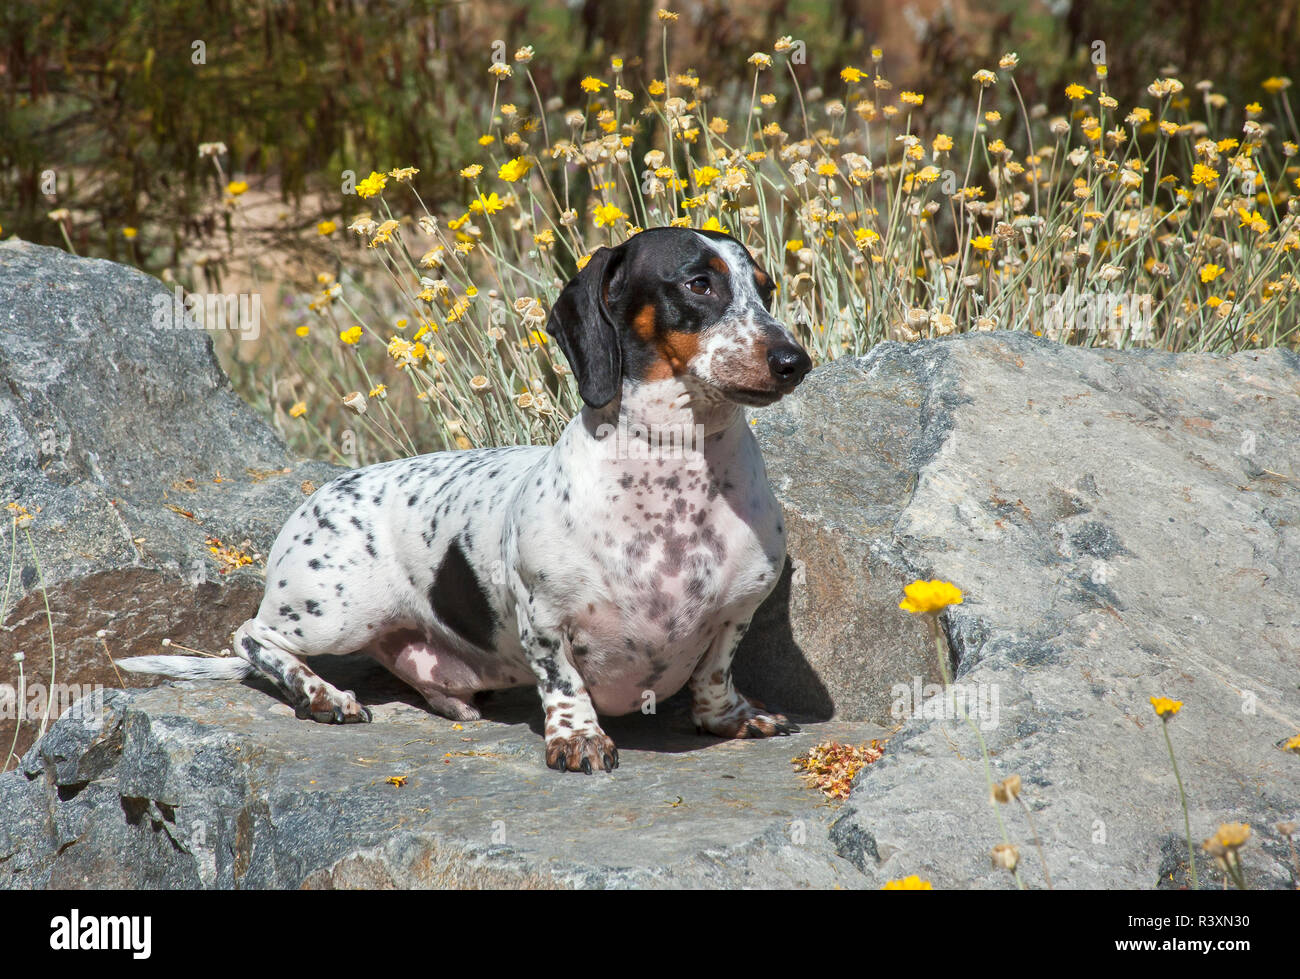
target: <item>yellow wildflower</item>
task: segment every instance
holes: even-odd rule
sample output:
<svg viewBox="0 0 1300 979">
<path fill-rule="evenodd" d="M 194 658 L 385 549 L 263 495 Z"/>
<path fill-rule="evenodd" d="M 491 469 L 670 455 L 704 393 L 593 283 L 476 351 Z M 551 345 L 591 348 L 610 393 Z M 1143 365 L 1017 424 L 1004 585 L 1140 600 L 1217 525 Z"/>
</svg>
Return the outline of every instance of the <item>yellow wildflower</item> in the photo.
<svg viewBox="0 0 1300 979">
<path fill-rule="evenodd" d="M 905 598 L 898 607 L 912 614 L 930 614 L 939 612 L 950 605 L 963 603 L 963 595 L 960 589 L 951 583 L 936 579 L 929 581 L 919 580 L 905 586 Z"/>
<path fill-rule="evenodd" d="M 873 247 L 880 239 L 880 235 L 872 229 L 868 228 L 858 228 L 854 232 L 855 243 L 859 249 L 865 250 L 866 248 Z"/>
<path fill-rule="evenodd" d="M 694 180 L 697 186 L 702 188 L 710 186 L 721 174 L 719 170 L 711 166 L 704 166 L 696 169 L 693 174 Z"/>
<path fill-rule="evenodd" d="M 881 888 L 884 890 L 933 890 L 932 883 L 923 880 L 917 875 L 911 875 L 904 878 L 889 881 Z"/>
<path fill-rule="evenodd" d="M 1150 702 L 1159 717 L 1164 718 L 1172 717 L 1177 714 L 1184 703 L 1161 696 L 1159 697 L 1151 697 Z"/>
<path fill-rule="evenodd" d="M 469 204 L 470 210 L 479 213 L 485 213 L 490 215 L 496 213 L 505 207 L 505 202 L 501 199 L 497 193 L 493 192 L 487 195 L 480 194 L 478 198 L 473 201 Z"/>
<path fill-rule="evenodd" d="M 1217 855 L 1237 850 L 1247 842 L 1251 834 L 1250 825 L 1243 823 L 1227 823 L 1221 825 L 1213 836 L 1204 842 L 1202 846 L 1205 851 Z"/>
<path fill-rule="evenodd" d="M 612 225 L 617 221 L 628 217 L 616 204 L 604 204 L 597 207 L 594 212 L 594 220 L 596 227 L 603 227 L 608 225 Z"/>
<path fill-rule="evenodd" d="M 372 171 L 370 175 L 359 183 L 356 188 L 358 195 L 364 198 L 369 198 L 382 192 L 386 186 L 387 175 L 378 172 Z"/>
<path fill-rule="evenodd" d="M 1241 228 L 1246 228 L 1260 234 L 1267 232 L 1269 230 L 1269 226 L 1267 222 L 1258 211 L 1250 212 L 1243 208 L 1238 208 L 1238 212 L 1241 219 L 1239 226 Z"/>
</svg>

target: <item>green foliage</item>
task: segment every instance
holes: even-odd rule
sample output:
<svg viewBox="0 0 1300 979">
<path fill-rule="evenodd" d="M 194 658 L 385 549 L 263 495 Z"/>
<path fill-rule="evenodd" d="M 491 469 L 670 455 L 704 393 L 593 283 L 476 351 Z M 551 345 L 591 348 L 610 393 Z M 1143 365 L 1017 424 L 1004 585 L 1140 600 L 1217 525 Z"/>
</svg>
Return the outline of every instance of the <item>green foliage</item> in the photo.
<svg viewBox="0 0 1300 979">
<path fill-rule="evenodd" d="M 541 99 L 575 99 L 579 79 L 604 67 L 612 53 L 626 57 L 629 81 L 643 86 L 658 70 L 659 2 L 458 2 L 426 0 L 362 3 L 351 0 L 43 0 L 4 4 L 0 16 L 0 226 L 27 239 L 72 248 L 161 272 L 223 231 L 225 218 L 209 204 L 219 192 L 217 175 L 196 156 L 199 143 L 220 140 L 230 148 L 230 168 L 281 198 L 292 220 L 263 230 L 274 240 L 327 216 L 349 218 L 354 200 L 335 205 L 342 173 L 420 162 L 422 195 L 433 201 L 454 190 L 454 168 L 474 149 L 493 91 L 486 69 L 493 40 L 502 39 L 508 56 L 520 44 L 534 44 L 546 65 L 535 74 Z M 1028 100 L 1059 101 L 1060 85 L 1086 69 L 1091 42 L 1105 40 L 1117 90 L 1138 90 L 1170 59 L 1215 81 L 1235 104 L 1257 97 L 1260 79 L 1288 71 L 1300 46 L 1300 2 L 1290 0 L 1255 8 L 1222 3 L 1074 3 L 1059 17 L 1042 4 L 921 4 L 919 32 L 891 6 L 856 0 L 776 0 L 762 5 L 682 4 L 672 70 L 739 63 L 784 33 L 808 39 L 807 61 L 796 68 L 801 85 L 834 91 L 845 64 L 866 65 L 869 44 L 885 43 L 893 78 L 961 114 L 969 97 L 968 75 L 1006 50 L 1020 50 L 1028 67 L 1020 78 Z M 749 98 L 744 77 L 718 80 L 719 95 L 735 104 Z M 71 210 L 63 229 L 45 216 L 55 207 Z M 141 229 L 134 242 L 122 238 L 125 227 Z"/>
</svg>

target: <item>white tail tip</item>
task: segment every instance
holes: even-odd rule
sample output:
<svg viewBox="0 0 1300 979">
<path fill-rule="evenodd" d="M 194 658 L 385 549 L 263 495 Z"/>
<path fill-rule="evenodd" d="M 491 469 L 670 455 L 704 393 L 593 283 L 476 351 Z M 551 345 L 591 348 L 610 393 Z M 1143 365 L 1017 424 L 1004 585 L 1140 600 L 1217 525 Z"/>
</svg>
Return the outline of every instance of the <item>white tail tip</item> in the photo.
<svg viewBox="0 0 1300 979">
<path fill-rule="evenodd" d="M 116 665 L 130 672 L 154 674 L 174 678 L 183 679 L 240 680 L 253 671 L 253 667 L 245 660 L 235 657 L 216 658 L 172 655 L 168 656 L 149 656 L 133 657 L 117 660 Z"/>
</svg>

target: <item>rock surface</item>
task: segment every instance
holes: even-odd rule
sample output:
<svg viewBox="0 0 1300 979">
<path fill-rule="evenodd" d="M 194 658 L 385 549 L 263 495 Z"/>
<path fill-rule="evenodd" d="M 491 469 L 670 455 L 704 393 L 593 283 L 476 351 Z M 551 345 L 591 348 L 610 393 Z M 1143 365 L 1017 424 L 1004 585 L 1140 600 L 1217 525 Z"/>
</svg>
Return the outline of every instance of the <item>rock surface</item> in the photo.
<svg viewBox="0 0 1300 979">
<path fill-rule="evenodd" d="M 302 500 L 302 482 L 322 483 L 341 470 L 323 463 L 296 463 L 271 428 L 233 393 L 203 330 L 155 328 L 156 297 L 172 298 L 160 281 L 115 263 L 75 258 L 63 251 L 11 240 L 0 247 L 0 505 L 18 501 L 37 516 L 30 528 L 35 560 L 21 531 L 16 542 L 16 569 L 0 631 L 0 683 L 18 684 L 13 652 L 23 651 L 27 684 L 50 682 L 49 630 L 40 581 L 47 587 L 58 654 L 55 682 L 118 685 L 105 650 L 117 657 L 157 652 L 164 636 L 204 649 L 220 649 L 260 600 L 262 579 L 254 567 L 228 570 L 210 552 L 207 537 L 265 554 L 284 520 Z M 0 546 L 7 575 L 11 546 L 9 513 L 0 511 Z M 6 751 L 13 736 L 13 719 L 0 719 L 0 742 Z M 19 728 L 19 752 L 29 742 L 31 726 Z"/>
<path fill-rule="evenodd" d="M 563 775 L 544 767 L 538 698 L 529 691 L 509 692 L 485 709 L 485 720 L 456 725 L 408 702 L 410 692 L 371 662 L 319 664 L 325 677 L 353 688 L 374 707 L 375 723 L 332 727 L 299 720 L 265 687 L 182 683 L 150 690 L 109 693 L 99 724 L 78 705 L 24 758 L 21 772 L 0 777 L 0 887 L 309 887 L 855 887 L 865 880 L 828 840 L 832 811 L 792 773 L 791 755 L 808 738 L 884 735 L 863 725 L 824 724 L 797 738 L 733 743 L 695 734 L 681 703 L 669 702 L 660 716 L 613 719 L 606 728 L 620 745 L 620 769 L 602 776 Z"/>
<path fill-rule="evenodd" d="M 1169 726 L 1198 843 L 1229 820 L 1253 826 L 1242 860 L 1253 886 L 1294 887 L 1300 874 L 1272 824 L 1300 816 L 1300 757 L 1278 746 L 1300 730 L 1300 360 L 1280 351 L 1186 356 L 1064 348 L 1020 334 L 977 334 L 909 345 L 883 344 L 868 357 L 819 368 L 791 399 L 758 414 L 756 427 L 791 535 L 788 572 L 745 640 L 738 684 L 805 722 L 804 734 L 768 742 L 721 742 L 693 734 L 679 698 L 662 705 L 660 716 L 612 720 L 624 764 L 612 777 L 562 776 L 543 767 L 536 696 L 525 690 L 490 701 L 483 720 L 457 728 L 420 707 L 413 693 L 367 660 L 312 664 L 375 708 L 376 724 L 337 728 L 301 721 L 263 684 L 182 684 L 110 693 L 68 712 L 0 783 L 0 886 L 580 886 L 873 886 L 914 872 L 944 887 L 1013 887 L 988 857 L 1001 838 L 975 734 L 924 687 L 939 676 L 927 624 L 897 609 L 903 585 L 917 577 L 953 580 L 966 595 L 943 619 L 959 690 L 976 709 L 995 779 L 1017 773 L 1056 887 L 1178 887 L 1187 881 L 1182 815 L 1153 694 L 1185 702 Z M 259 600 L 261 577 L 250 567 L 221 576 L 205 544 L 209 535 L 265 551 L 308 479 L 323 483 L 332 467 L 288 461 L 283 444 L 230 390 L 200 332 L 150 330 L 150 300 L 163 286 L 123 268 L 11 243 L 0 247 L 0 495 L 41 509 L 31 533 L 52 602 L 60 671 L 73 682 L 111 678 L 98 628 L 115 656 L 155 652 L 164 634 L 213 649 Z M 863 771 L 847 804 L 830 807 L 792 773 L 790 756 L 828 738 L 856 743 L 884 735 L 895 728 L 883 759 Z M 0 682 L 12 682 L 11 652 L 25 649 L 29 676 L 41 677 L 45 621 L 35 565 L 19 552 L 18 604 L 0 631 Z M 1000 810 L 1029 886 L 1046 884 L 1024 811 Z M 1219 881 L 1201 857 L 1201 883 Z"/>
<path fill-rule="evenodd" d="M 966 600 L 945 613 L 958 684 L 970 701 L 983 703 L 994 779 L 1019 773 L 1056 886 L 1152 888 L 1185 881 L 1183 819 L 1166 745 L 1148 698 L 1159 694 L 1185 702 L 1169 725 L 1198 847 L 1222 822 L 1249 822 L 1255 835 L 1245 851 L 1246 874 L 1255 886 L 1296 886 L 1300 873 L 1273 824 L 1300 816 L 1300 755 L 1280 751 L 1280 742 L 1300 732 L 1300 361 L 1289 351 L 1245 352 L 1225 357 L 1065 348 L 1021 334 L 992 334 L 910 345 L 883 344 L 867 358 L 826 366 L 757 424 L 771 476 L 787 511 L 797 577 L 790 583 L 784 628 L 753 631 L 750 684 L 776 697 L 773 665 L 796 650 L 820 685 L 802 684 L 798 705 L 890 723 L 890 689 L 915 689 L 921 626 L 895 609 L 903 581 L 937 577 L 959 584 Z M 916 872 L 942 886 L 1008 886 L 1008 876 L 990 867 L 990 848 L 1001 841 L 976 737 L 952 712 L 915 718 L 908 698 L 906 721 L 880 762 L 865 771 L 833 832 L 842 852 L 874 883 Z M 1002 811 L 1031 887 L 1045 883 L 1023 813 L 1015 805 Z"/>
</svg>

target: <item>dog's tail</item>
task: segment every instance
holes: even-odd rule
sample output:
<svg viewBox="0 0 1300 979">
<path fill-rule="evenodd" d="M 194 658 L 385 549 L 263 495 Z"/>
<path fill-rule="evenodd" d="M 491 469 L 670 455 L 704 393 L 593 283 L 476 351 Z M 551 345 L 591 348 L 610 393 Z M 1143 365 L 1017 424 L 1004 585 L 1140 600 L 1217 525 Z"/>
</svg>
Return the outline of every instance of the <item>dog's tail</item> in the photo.
<svg viewBox="0 0 1300 979">
<path fill-rule="evenodd" d="M 127 658 L 115 661 L 118 666 L 130 672 L 154 674 L 178 679 L 193 680 L 240 680 L 256 670 L 249 662 L 237 657 L 212 657 L 177 655 L 153 655 Z"/>
</svg>

